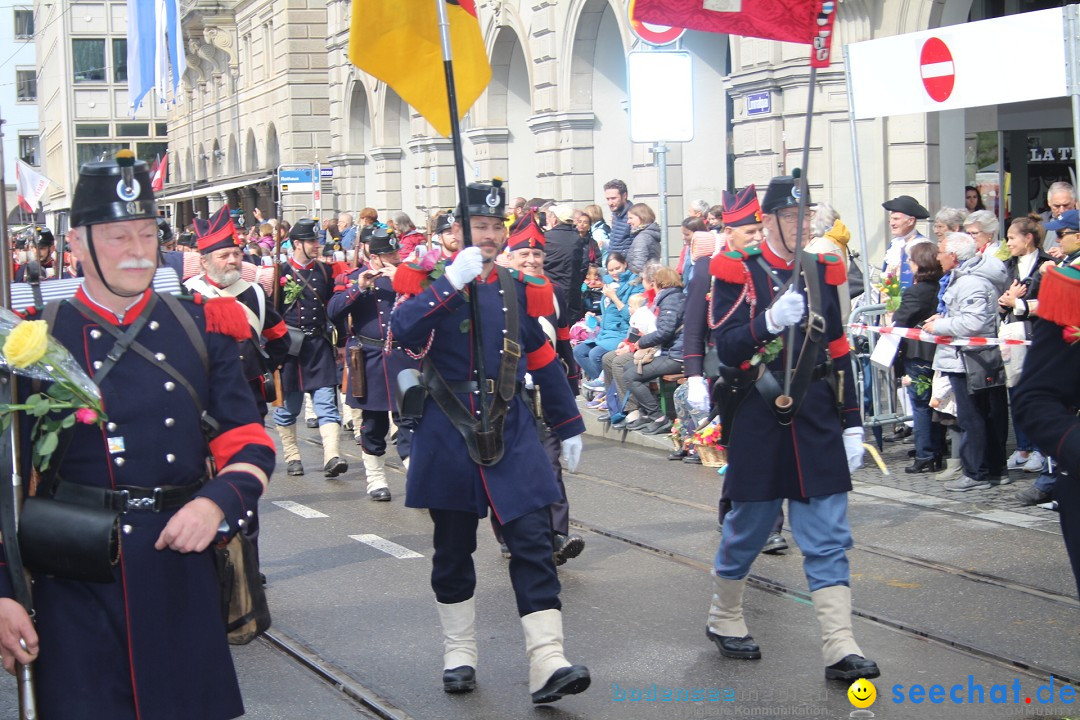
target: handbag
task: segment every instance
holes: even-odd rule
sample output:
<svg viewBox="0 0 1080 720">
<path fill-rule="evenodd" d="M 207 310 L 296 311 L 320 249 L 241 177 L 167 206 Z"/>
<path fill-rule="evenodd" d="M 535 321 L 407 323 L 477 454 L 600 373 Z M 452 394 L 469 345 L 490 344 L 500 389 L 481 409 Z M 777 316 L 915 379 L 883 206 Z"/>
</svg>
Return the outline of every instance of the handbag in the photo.
<svg viewBox="0 0 1080 720">
<path fill-rule="evenodd" d="M 1026 345 L 1003 345 L 999 346 L 1006 373 L 1006 383 L 1008 387 L 1013 387 L 1019 382 L 1027 349 Z M 998 333 L 998 338 L 1012 340 L 1028 340 L 1030 321 L 1020 321 L 1000 325 Z"/>
<path fill-rule="evenodd" d="M 1005 368 L 999 348 L 995 346 L 974 348 L 965 348 L 960 350 L 961 357 L 964 365 L 968 392 L 972 393 L 989 389 L 995 387 L 1004 386 L 1006 382 Z"/>
<path fill-rule="evenodd" d="M 32 572 L 85 582 L 110 583 L 115 579 L 113 570 L 119 559 L 119 511 L 67 502 L 44 496 L 32 496 L 25 499 L 18 524 L 18 540 L 24 564 Z"/>
<path fill-rule="evenodd" d="M 249 643 L 268 629 L 271 624 L 271 617 L 259 570 L 258 562 L 253 545 L 244 532 L 240 530 L 228 541 L 214 546 L 214 555 L 219 583 L 222 612 L 229 644 L 242 645 Z"/>
<path fill-rule="evenodd" d="M 857 261 L 860 256 L 858 253 L 848 251 L 849 261 L 847 271 L 847 279 L 849 290 L 849 297 L 853 299 L 863 293 L 865 288 L 865 282 L 863 273 Z"/>
</svg>

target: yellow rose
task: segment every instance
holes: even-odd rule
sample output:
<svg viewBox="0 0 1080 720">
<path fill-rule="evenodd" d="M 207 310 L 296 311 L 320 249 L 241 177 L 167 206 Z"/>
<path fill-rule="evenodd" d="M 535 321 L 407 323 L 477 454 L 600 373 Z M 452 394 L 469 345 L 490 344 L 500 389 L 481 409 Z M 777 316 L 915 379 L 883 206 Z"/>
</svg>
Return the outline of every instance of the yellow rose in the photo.
<svg viewBox="0 0 1080 720">
<path fill-rule="evenodd" d="M 3 345 L 3 353 L 8 362 L 15 367 L 24 368 L 37 362 L 43 358 L 48 346 L 48 326 L 44 320 L 22 321 L 12 329 Z"/>
</svg>

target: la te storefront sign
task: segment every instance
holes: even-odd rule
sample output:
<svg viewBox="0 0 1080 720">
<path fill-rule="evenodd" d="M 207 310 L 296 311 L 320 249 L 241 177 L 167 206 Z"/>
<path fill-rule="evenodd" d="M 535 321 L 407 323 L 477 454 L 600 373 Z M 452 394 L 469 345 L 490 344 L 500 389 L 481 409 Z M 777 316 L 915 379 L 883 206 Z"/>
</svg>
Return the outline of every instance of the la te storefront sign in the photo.
<svg viewBox="0 0 1080 720">
<path fill-rule="evenodd" d="M 848 46 L 852 93 L 850 100 L 857 119 L 994 105 L 1067 95 L 1063 8 L 1055 8 L 855 43 Z M 1011 53 L 1000 50 L 1009 47 L 1038 48 L 1038 52 Z"/>
</svg>

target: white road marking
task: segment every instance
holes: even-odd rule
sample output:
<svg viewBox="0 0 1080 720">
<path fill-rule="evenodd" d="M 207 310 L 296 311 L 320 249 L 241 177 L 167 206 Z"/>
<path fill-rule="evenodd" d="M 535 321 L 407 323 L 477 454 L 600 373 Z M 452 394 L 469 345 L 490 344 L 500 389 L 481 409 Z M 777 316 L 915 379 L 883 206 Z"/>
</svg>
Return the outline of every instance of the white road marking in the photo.
<svg viewBox="0 0 1080 720">
<path fill-rule="evenodd" d="M 399 545 L 377 535 L 371 534 L 362 534 L 360 535 L 350 535 L 349 537 L 399 559 L 403 559 L 422 558 L 424 556 L 403 546 Z"/>
<path fill-rule="evenodd" d="M 324 518 L 329 517 L 325 514 L 307 506 L 291 501 L 283 500 L 281 501 L 273 501 L 273 504 L 302 517 L 307 519 L 316 518 Z"/>
</svg>

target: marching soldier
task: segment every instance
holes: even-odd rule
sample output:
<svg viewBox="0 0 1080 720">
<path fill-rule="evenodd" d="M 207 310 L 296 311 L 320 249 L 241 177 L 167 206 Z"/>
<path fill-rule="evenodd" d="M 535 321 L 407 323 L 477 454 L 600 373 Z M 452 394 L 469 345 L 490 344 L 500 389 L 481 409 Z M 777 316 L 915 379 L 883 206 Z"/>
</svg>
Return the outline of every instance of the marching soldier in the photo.
<svg viewBox="0 0 1080 720">
<path fill-rule="evenodd" d="M 206 297 L 233 297 L 240 301 L 252 333 L 241 343 L 240 356 L 244 372 L 262 417 L 267 414 L 267 402 L 275 400 L 276 392 L 272 374 L 280 368 L 288 352 L 288 339 L 286 325 L 275 308 L 269 304 L 262 287 L 241 278 L 242 251 L 232 230 L 228 205 L 224 205 L 208 221 L 197 217 L 194 221 L 197 241 L 203 274 L 185 281 L 185 287 Z"/>
<path fill-rule="evenodd" d="M 63 263 L 58 263 L 55 254 L 55 237 L 49 229 L 44 227 L 37 227 L 36 232 L 36 237 L 33 254 L 28 252 L 27 262 L 18 268 L 15 275 L 15 282 L 33 282 L 37 280 L 57 279 L 57 267 Z"/>
<path fill-rule="evenodd" d="M 726 400 L 735 408 L 724 421 L 729 439 L 725 489 L 734 507 L 724 518 L 723 533 L 714 563 L 714 592 L 708 618 L 707 634 L 725 658 L 760 659 L 761 651 L 747 629 L 741 608 L 750 566 L 765 544 L 784 498 L 789 500 L 790 526 L 804 556 L 804 566 L 822 634 L 826 678 L 849 681 L 879 676 L 878 665 L 864 657 L 852 633 L 850 579 L 846 549 L 853 545 L 847 518 L 847 494 L 851 489 L 851 471 L 861 465 L 863 432 L 836 287 L 846 279 L 842 259 L 827 254 L 801 260 L 798 246 L 798 177 L 782 176 L 770 181 L 762 206 L 766 238 L 759 248 L 721 252 L 709 265 L 714 282 L 710 324 L 721 364 L 741 370 L 734 383 L 738 397 Z M 789 397 L 781 398 L 785 367 L 783 346 L 793 325 L 796 364 Z M 810 237 L 808 215 L 802 237 Z M 799 266 L 806 266 L 805 281 L 800 279 Z"/>
<path fill-rule="evenodd" d="M 106 581 L 94 582 L 41 573 L 34 577 L 35 628 L 20 605 L 10 600 L 12 589 L 7 572 L 0 576 L 0 648 L 5 669 L 35 660 L 38 706 L 41 717 L 71 719 L 176 717 L 226 720 L 244 712 L 225 632 L 218 579 L 210 543 L 244 529 L 274 467 L 274 449 L 244 384 L 237 354 L 237 336 L 247 332 L 241 308 L 231 299 L 183 300 L 151 290 L 158 254 L 156 206 L 146 165 L 124 150 L 114 160 L 83 164 L 72 202 L 70 245 L 86 274 L 76 297 L 47 306 L 52 332 L 100 388 L 108 418 L 102 425 L 76 423 L 68 450 L 52 457 L 55 469 L 43 474 L 37 488 L 52 487 L 72 513 L 120 511 L 119 558 Z M 218 471 L 212 478 L 206 475 L 207 456 L 212 452 Z"/>
<path fill-rule="evenodd" d="M 1080 419 L 1077 414 L 1080 407 L 1080 263 L 1048 269 L 1041 282 L 1038 311 L 1039 320 L 1034 323 L 1032 341 L 1014 399 L 1016 422 L 1038 447 L 1047 449 L 1058 463 L 1058 474 L 1053 486 L 1052 494 L 1058 505 L 1063 536 L 1075 580 L 1080 591 Z M 1072 213 L 1072 222 L 1077 222 L 1074 209 Z"/>
<path fill-rule="evenodd" d="M 537 434 L 536 420 L 519 393 L 527 370 L 539 388 L 546 416 L 563 444 L 563 455 L 572 471 L 580 458 L 583 425 L 563 370 L 537 319 L 553 311 L 552 287 L 542 278 L 529 278 L 494 265 L 506 239 L 504 217 L 505 191 L 498 180 L 490 185 L 470 184 L 466 196 L 474 245 L 461 251 L 450 264 L 437 265 L 445 272 L 430 274 L 416 266 L 398 267 L 394 289 L 411 297 L 397 307 L 390 322 L 395 339 L 415 351 L 430 348 L 423 362 L 424 385 L 429 393 L 413 439 L 417 451 L 408 471 L 406 506 L 428 509 L 434 524 L 433 586 L 444 636 L 443 687 L 448 694 L 474 690 L 477 661 L 474 594 L 476 579 L 473 560 L 478 522 L 491 507 L 513 556 L 509 570 L 526 639 L 532 702 L 544 704 L 587 689 L 590 679 L 587 667 L 569 664 L 564 655 L 559 581 L 554 561 L 549 505 L 561 497 Z M 477 382 L 474 332 L 482 333 L 486 383 Z M 480 402 L 486 405 L 490 430 L 479 425 Z M 475 303 L 480 327 L 473 327 L 469 303 Z M 460 221 L 451 228 L 459 242 L 464 235 Z"/>
<path fill-rule="evenodd" d="M 333 293 L 334 284 L 331 266 L 319 261 L 318 220 L 300 219 L 289 233 L 294 252 L 287 262 L 281 263 L 279 273 L 281 286 L 276 307 L 290 330 L 290 354 L 282 367 L 283 405 L 274 410 L 274 420 L 281 439 L 289 475 L 303 475 L 304 471 L 297 442 L 296 424 L 303 402 L 304 393 L 311 393 L 323 446 L 324 475 L 329 479 L 347 471 L 349 465 L 339 452 L 341 421 L 336 401 L 337 373 L 333 326 L 328 321 L 326 305 Z"/>
<path fill-rule="evenodd" d="M 383 465 L 391 414 L 398 428 L 397 450 L 408 471 L 414 419 L 400 417 L 395 399 L 397 378 L 399 371 L 419 365 L 390 340 L 390 319 L 397 296 L 393 288 L 393 277 L 401 261 L 397 235 L 381 227 L 374 231 L 370 240 L 368 264 L 354 270 L 339 280 L 340 288 L 331 299 L 327 309 L 331 320 L 339 324 L 347 317 L 351 320 L 351 335 L 346 346 L 346 403 L 354 413 L 353 419 L 358 441 L 362 447 L 368 494 L 372 500 L 386 502 L 392 500 Z"/>
</svg>

